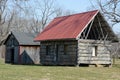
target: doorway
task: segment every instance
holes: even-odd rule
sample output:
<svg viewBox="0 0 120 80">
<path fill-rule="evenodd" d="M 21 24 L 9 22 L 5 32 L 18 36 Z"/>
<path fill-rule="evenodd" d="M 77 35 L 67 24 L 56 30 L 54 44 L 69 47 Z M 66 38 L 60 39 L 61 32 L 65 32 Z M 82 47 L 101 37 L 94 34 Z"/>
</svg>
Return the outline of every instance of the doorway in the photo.
<svg viewBox="0 0 120 80">
<path fill-rule="evenodd" d="M 11 63 L 14 64 L 14 48 L 12 48 L 11 51 Z"/>
<path fill-rule="evenodd" d="M 58 45 L 55 45 L 54 56 L 54 64 L 57 65 L 59 64 L 58 55 L 58 48 L 59 50 Z"/>
</svg>

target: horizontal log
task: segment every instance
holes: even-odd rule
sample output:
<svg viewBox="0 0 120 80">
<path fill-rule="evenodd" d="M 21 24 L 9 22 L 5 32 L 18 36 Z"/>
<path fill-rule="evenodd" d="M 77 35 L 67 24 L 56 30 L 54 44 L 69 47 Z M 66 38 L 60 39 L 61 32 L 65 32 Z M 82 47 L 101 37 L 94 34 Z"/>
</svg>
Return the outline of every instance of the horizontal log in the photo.
<svg viewBox="0 0 120 80">
<path fill-rule="evenodd" d="M 81 54 L 82 53 L 87 54 L 92 53 L 92 51 L 86 50 L 78 50 L 78 53 Z"/>
<path fill-rule="evenodd" d="M 70 45 L 68 44 L 72 45 L 77 44 L 77 41 L 47 41 L 45 42 L 41 42 L 42 45 L 46 45 L 57 44 L 58 45 L 63 44 L 67 44 Z"/>
<path fill-rule="evenodd" d="M 83 61 L 85 60 L 86 62 L 86 60 L 91 61 L 108 61 L 112 59 L 109 57 L 79 57 L 78 60 Z"/>
<path fill-rule="evenodd" d="M 76 63 L 74 62 L 41 62 L 42 64 L 47 65 L 76 65 Z"/>
<path fill-rule="evenodd" d="M 78 51 L 79 54 L 92 54 L 92 51 L 82 50 L 84 51 Z M 104 54 L 110 54 L 110 52 L 108 51 L 97 51 L 97 54 L 101 54 L 99 55 Z"/>
<path fill-rule="evenodd" d="M 99 42 L 104 43 L 104 41 L 98 40 L 91 40 L 79 39 L 78 42 L 84 43 L 88 43 L 86 42 L 91 43 L 101 43 Z M 106 41 L 107 45 L 108 44 L 112 43 L 110 41 Z"/>
<path fill-rule="evenodd" d="M 92 54 L 89 54 L 85 53 L 87 54 L 82 53 L 78 54 L 79 58 L 81 56 L 85 57 L 83 56 L 88 57 L 92 56 Z M 97 57 L 110 57 L 110 54 L 97 54 Z"/>
<path fill-rule="evenodd" d="M 58 61 L 63 62 L 75 62 L 77 60 L 75 59 L 58 59 Z"/>
<path fill-rule="evenodd" d="M 77 50 L 85 50 L 89 47 L 85 46 L 81 46 L 77 48 L 79 49 Z"/>
<path fill-rule="evenodd" d="M 46 65 L 55 65 L 55 62 L 53 61 L 41 61 L 41 64 Z"/>
<path fill-rule="evenodd" d="M 109 47 L 103 44 L 96 44 L 90 43 L 92 44 L 84 43 L 86 44 L 80 43 L 78 43 L 78 48 L 87 47 L 91 47 L 98 46 L 98 48 L 104 48 Z"/>
<path fill-rule="evenodd" d="M 47 61 L 50 62 L 55 60 L 52 58 L 43 58 L 45 59 L 41 59 L 41 61 Z"/>
<path fill-rule="evenodd" d="M 60 57 L 57 59 L 60 61 L 75 61 L 77 59 L 74 57 L 66 58 Z"/>
<path fill-rule="evenodd" d="M 78 61 L 79 64 L 83 64 L 81 63 L 86 64 L 111 64 L 111 61 Z"/>
<path fill-rule="evenodd" d="M 76 51 L 70 51 L 65 53 L 67 54 L 65 55 L 75 55 L 76 53 Z"/>
<path fill-rule="evenodd" d="M 76 63 L 74 62 L 62 62 L 58 63 L 58 65 L 76 65 Z"/>
</svg>

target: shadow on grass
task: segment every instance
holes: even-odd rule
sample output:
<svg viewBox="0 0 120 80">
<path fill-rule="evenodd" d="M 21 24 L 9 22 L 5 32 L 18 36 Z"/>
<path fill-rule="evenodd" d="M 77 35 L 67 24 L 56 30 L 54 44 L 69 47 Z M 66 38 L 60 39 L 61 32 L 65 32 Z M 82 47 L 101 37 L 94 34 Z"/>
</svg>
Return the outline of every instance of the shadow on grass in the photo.
<svg viewBox="0 0 120 80">
<path fill-rule="evenodd" d="M 120 68 L 120 64 L 114 64 L 113 67 Z"/>
<path fill-rule="evenodd" d="M 79 68 L 86 67 L 90 67 L 87 65 L 81 65 L 77 66 L 73 65 L 48 65 L 36 64 L 12 64 L 10 65 L 14 65 L 27 66 L 33 66 L 34 68 L 34 66 L 47 67 L 72 67 L 70 68 L 74 67 L 75 69 L 75 67 Z"/>
<path fill-rule="evenodd" d="M 34 66 L 47 67 L 77 67 L 73 65 L 48 65 L 36 64 L 12 64 L 10 65 L 14 65 L 18 66 L 16 65 L 20 66 L 18 65 L 23 66 Z"/>
<path fill-rule="evenodd" d="M 112 65 L 113 67 L 120 68 L 120 59 L 115 59 L 115 64 Z"/>
</svg>

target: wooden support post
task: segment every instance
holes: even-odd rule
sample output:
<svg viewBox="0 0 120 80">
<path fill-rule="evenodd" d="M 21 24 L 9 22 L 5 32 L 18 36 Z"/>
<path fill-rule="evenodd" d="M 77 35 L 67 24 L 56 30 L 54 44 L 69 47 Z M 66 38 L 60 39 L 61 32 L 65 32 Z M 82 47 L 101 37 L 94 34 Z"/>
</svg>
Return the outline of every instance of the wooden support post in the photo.
<svg viewBox="0 0 120 80">
<path fill-rule="evenodd" d="M 94 19 L 93 19 L 90 25 L 89 29 L 85 38 L 86 40 L 88 36 L 91 29 L 92 25 L 94 21 Z"/>
<path fill-rule="evenodd" d="M 99 25 L 103 38 L 104 38 L 104 35 L 102 27 L 99 19 L 97 15 L 97 17 Z"/>
<path fill-rule="evenodd" d="M 95 30 L 92 29 L 94 28 L 91 29 L 94 35 L 95 39 L 97 39 L 96 35 Z"/>
<path fill-rule="evenodd" d="M 83 33 L 83 39 L 85 39 L 87 28 L 86 28 Z"/>
<path fill-rule="evenodd" d="M 95 25 L 96 26 L 96 30 L 98 34 L 98 39 L 102 38 L 100 36 L 98 27 Z"/>
<path fill-rule="evenodd" d="M 79 67 L 79 63 L 77 62 L 79 62 L 78 57 L 79 59 L 79 51 L 78 53 L 79 47 L 79 40 L 76 42 L 78 43 L 76 47 L 77 48 L 76 51 L 76 67 Z"/>
</svg>

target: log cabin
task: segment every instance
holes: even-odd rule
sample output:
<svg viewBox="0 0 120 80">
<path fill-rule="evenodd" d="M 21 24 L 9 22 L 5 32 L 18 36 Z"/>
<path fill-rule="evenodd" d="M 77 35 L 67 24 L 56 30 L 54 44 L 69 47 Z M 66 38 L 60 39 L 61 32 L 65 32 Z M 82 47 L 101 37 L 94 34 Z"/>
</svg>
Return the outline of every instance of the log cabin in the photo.
<svg viewBox="0 0 120 80">
<path fill-rule="evenodd" d="M 111 28 L 102 15 L 98 10 L 92 10 L 94 11 L 90 11 L 76 14 L 66 16 L 58 17 L 54 19 L 49 23 L 43 31 L 39 34 L 37 36 L 34 40 L 39 42 L 41 43 L 40 52 L 40 63 L 43 65 L 77 65 L 75 66 L 84 65 L 96 65 L 98 64 L 107 66 L 111 65 L 111 58 L 109 46 L 111 46 L 111 42 L 116 41 L 117 39 L 116 35 L 114 33 Z"/>
<path fill-rule="evenodd" d="M 14 31 L 12 31 L 8 36 L 4 43 L 6 47 L 5 58 L 5 63 L 20 64 L 39 64 L 40 60 L 39 56 L 40 48 L 40 43 L 38 42 L 34 42 L 33 40 L 36 35 L 36 33 L 29 33 Z"/>
</svg>

